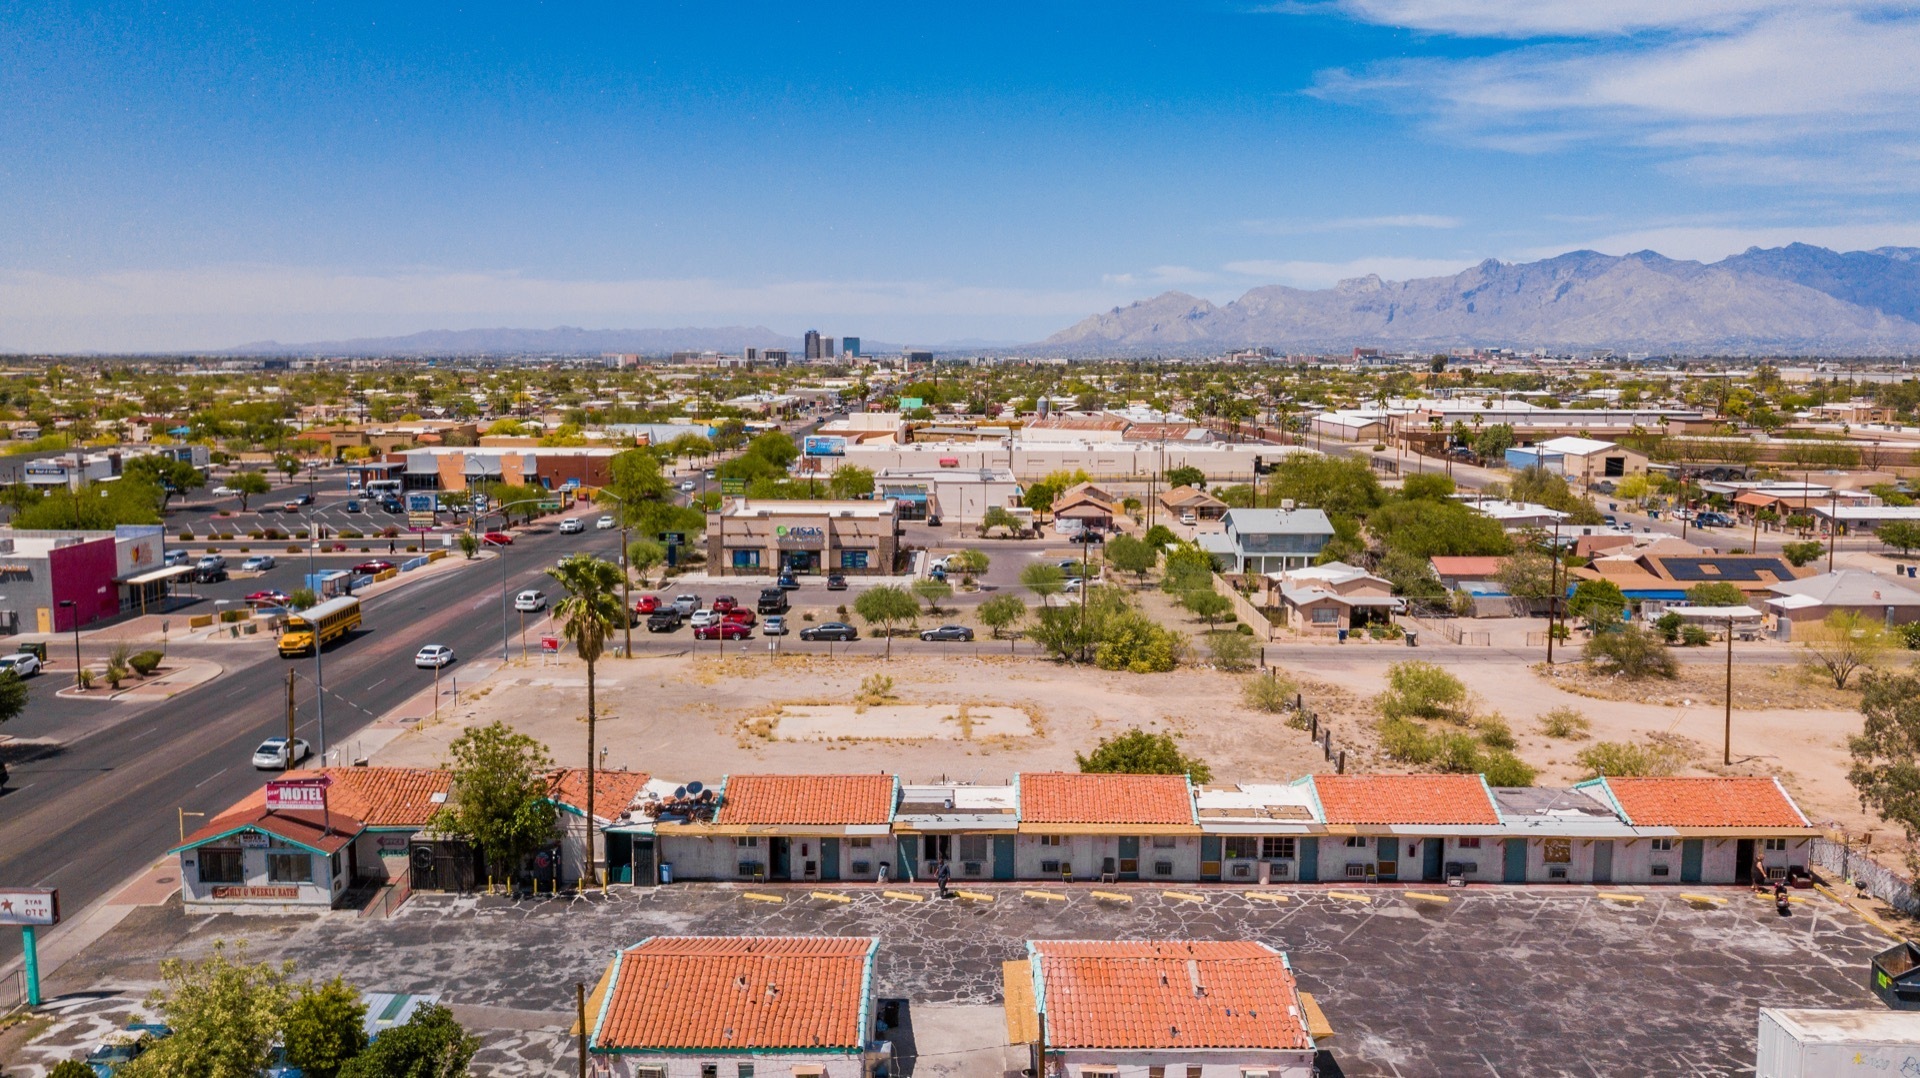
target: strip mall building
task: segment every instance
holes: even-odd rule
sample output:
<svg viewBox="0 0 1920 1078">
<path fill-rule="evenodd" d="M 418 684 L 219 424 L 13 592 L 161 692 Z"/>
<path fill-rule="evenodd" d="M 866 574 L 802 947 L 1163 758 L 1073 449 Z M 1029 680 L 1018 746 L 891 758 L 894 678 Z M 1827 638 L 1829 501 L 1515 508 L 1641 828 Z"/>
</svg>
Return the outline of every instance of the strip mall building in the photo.
<svg viewBox="0 0 1920 1078">
<path fill-rule="evenodd" d="M 891 575 L 899 571 L 902 507 L 894 500 L 791 501 L 739 498 L 727 499 L 718 510 L 709 513 L 705 538 L 709 571 L 716 575 L 770 576 L 783 569 L 799 573 L 842 573 L 850 575 Z"/>
</svg>

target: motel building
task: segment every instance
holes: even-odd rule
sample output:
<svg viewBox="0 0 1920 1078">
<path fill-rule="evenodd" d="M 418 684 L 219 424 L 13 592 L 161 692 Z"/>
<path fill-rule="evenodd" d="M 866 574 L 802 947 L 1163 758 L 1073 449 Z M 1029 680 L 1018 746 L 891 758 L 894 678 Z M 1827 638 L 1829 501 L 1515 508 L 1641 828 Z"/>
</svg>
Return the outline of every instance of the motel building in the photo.
<svg viewBox="0 0 1920 1078">
<path fill-rule="evenodd" d="M 772 576 L 783 570 L 801 574 L 893 575 L 898 569 L 902 515 L 901 504 L 894 500 L 789 501 L 734 498 L 727 499 L 718 510 L 709 513 L 706 535 L 708 571 L 716 575 Z"/>
<path fill-rule="evenodd" d="M 1029 1075 L 1061 1078 L 1314 1078 L 1317 1040 L 1333 1034 L 1314 999 L 1300 991 L 1285 955 L 1256 941 L 1067 941 L 1029 941 L 1025 959 L 1003 963 L 1003 997 L 1010 1040 L 1029 1049 Z"/>
<path fill-rule="evenodd" d="M 874 970 L 878 941 L 875 937 L 658 937 L 651 937 L 617 953 L 586 1001 L 587 1045 L 593 1075 L 626 1078 L 870 1078 L 890 1063 L 891 1045 L 880 1037 Z"/>
<path fill-rule="evenodd" d="M 710 823 L 695 816 L 659 815 L 653 829 L 672 879 L 711 880 L 872 881 L 889 877 L 894 810 L 900 796 L 898 777 L 886 773 L 846 775 L 730 775 L 722 782 Z"/>
</svg>

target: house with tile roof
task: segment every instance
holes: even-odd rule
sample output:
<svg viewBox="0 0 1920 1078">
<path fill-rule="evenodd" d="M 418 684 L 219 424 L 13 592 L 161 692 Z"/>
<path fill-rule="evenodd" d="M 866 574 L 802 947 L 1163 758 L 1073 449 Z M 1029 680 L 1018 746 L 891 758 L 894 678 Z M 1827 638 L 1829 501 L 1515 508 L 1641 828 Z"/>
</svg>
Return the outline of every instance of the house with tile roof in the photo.
<svg viewBox="0 0 1920 1078">
<path fill-rule="evenodd" d="M 634 808 L 646 794 L 652 779 L 648 773 L 627 770 L 599 769 L 594 772 L 595 860 L 601 878 L 612 882 L 650 884 L 656 883 L 652 828 L 613 828 L 632 821 Z M 587 768 L 561 768 L 548 774 L 548 799 L 558 811 L 561 834 L 561 881 L 572 883 L 588 877 L 585 869 Z"/>
<path fill-rule="evenodd" d="M 1205 491 L 1189 486 L 1180 486 L 1162 492 L 1157 499 L 1161 508 L 1176 519 L 1185 514 L 1191 514 L 1198 520 L 1216 520 L 1222 517 L 1229 507 L 1223 500 Z"/>
<path fill-rule="evenodd" d="M 1482 851 L 1503 835 L 1502 819 L 1484 779 L 1478 775 L 1421 774 L 1321 775 L 1298 780 L 1309 788 L 1325 828 L 1312 880 L 1407 881 L 1443 882 L 1449 865 L 1477 864 Z M 1484 868 L 1467 878 L 1495 879 Z"/>
<path fill-rule="evenodd" d="M 647 938 L 615 955 L 587 1001 L 588 1051 L 598 1067 L 594 1073 L 626 1078 L 741 1078 L 758 1073 L 774 1078 L 863 1078 L 888 1059 L 890 1048 L 878 1036 L 874 970 L 878 941 L 875 937 L 657 937 Z"/>
<path fill-rule="evenodd" d="M 717 808 L 710 821 L 660 819 L 654 824 L 662 861 L 671 864 L 674 878 L 700 880 L 873 880 L 892 870 L 892 825 L 900 794 L 898 777 L 889 773 L 842 775 L 728 775 L 721 784 Z"/>
<path fill-rule="evenodd" d="M 1602 777 L 1576 785 L 1613 809 L 1640 841 L 1630 843 L 1613 865 L 1613 880 L 1625 883 L 1749 883 L 1758 867 L 1769 878 L 1778 879 L 1807 870 L 1813 840 L 1820 833 L 1774 777 L 1704 776 L 1700 777 Z"/>
<path fill-rule="evenodd" d="M 1050 772 L 1015 775 L 1020 810 L 1014 867 L 1019 878 L 1073 880 L 1198 879 L 1200 872 L 1200 833 L 1187 776 Z"/>
<path fill-rule="evenodd" d="M 1313 999 L 1300 991 L 1285 954 L 1257 941 L 1049 941 L 1029 941 L 1025 959 L 1003 964 L 1004 998 L 1011 1041 L 1030 1046 L 1030 1074 L 1074 1078 L 1184 1074 L 1190 1078 L 1311 1078 L 1315 1073 L 1316 1037 L 1332 1034 Z"/>
<path fill-rule="evenodd" d="M 287 771 L 273 781 L 324 789 L 324 798 L 311 806 L 269 808 L 269 782 L 213 817 L 169 853 L 179 858 L 182 900 L 188 909 L 271 908 L 329 908 L 344 899 L 352 887 L 377 887 L 408 878 L 409 843 L 447 799 L 451 777 L 444 770 L 388 767 L 348 767 Z"/>
</svg>

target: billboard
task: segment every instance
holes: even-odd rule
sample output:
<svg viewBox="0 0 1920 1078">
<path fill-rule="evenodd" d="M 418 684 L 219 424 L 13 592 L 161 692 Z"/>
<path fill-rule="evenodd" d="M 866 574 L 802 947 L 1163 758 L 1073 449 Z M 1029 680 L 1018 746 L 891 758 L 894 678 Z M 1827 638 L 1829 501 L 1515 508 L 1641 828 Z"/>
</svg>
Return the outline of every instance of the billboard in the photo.
<svg viewBox="0 0 1920 1078">
<path fill-rule="evenodd" d="M 847 439 L 841 436 L 809 435 L 803 439 L 803 454 L 808 457 L 845 456 Z"/>
<path fill-rule="evenodd" d="M 265 806 L 269 811 L 288 810 L 326 810 L 326 790 L 331 784 L 331 778 L 323 777 L 308 779 L 286 779 L 270 781 L 265 788 Z"/>
<path fill-rule="evenodd" d="M 433 514 L 438 508 L 438 493 L 433 491 L 415 491 L 406 493 L 406 509 L 410 514 L 419 513 Z"/>
</svg>

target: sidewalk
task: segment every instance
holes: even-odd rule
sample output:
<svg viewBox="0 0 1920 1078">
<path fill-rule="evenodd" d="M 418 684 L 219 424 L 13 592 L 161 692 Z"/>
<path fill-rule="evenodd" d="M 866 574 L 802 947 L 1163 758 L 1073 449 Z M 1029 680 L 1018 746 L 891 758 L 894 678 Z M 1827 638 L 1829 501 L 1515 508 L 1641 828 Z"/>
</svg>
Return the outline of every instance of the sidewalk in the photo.
<svg viewBox="0 0 1920 1078">
<path fill-rule="evenodd" d="M 166 699 L 213 680 L 225 671 L 221 665 L 210 660 L 191 658 L 169 660 L 164 671 L 146 679 L 130 676 L 119 691 L 109 691 L 99 671 L 95 672 L 95 688 L 82 692 L 71 686 L 58 690 L 56 695 L 62 698 L 98 702 L 120 701 L 140 703 Z"/>
</svg>

